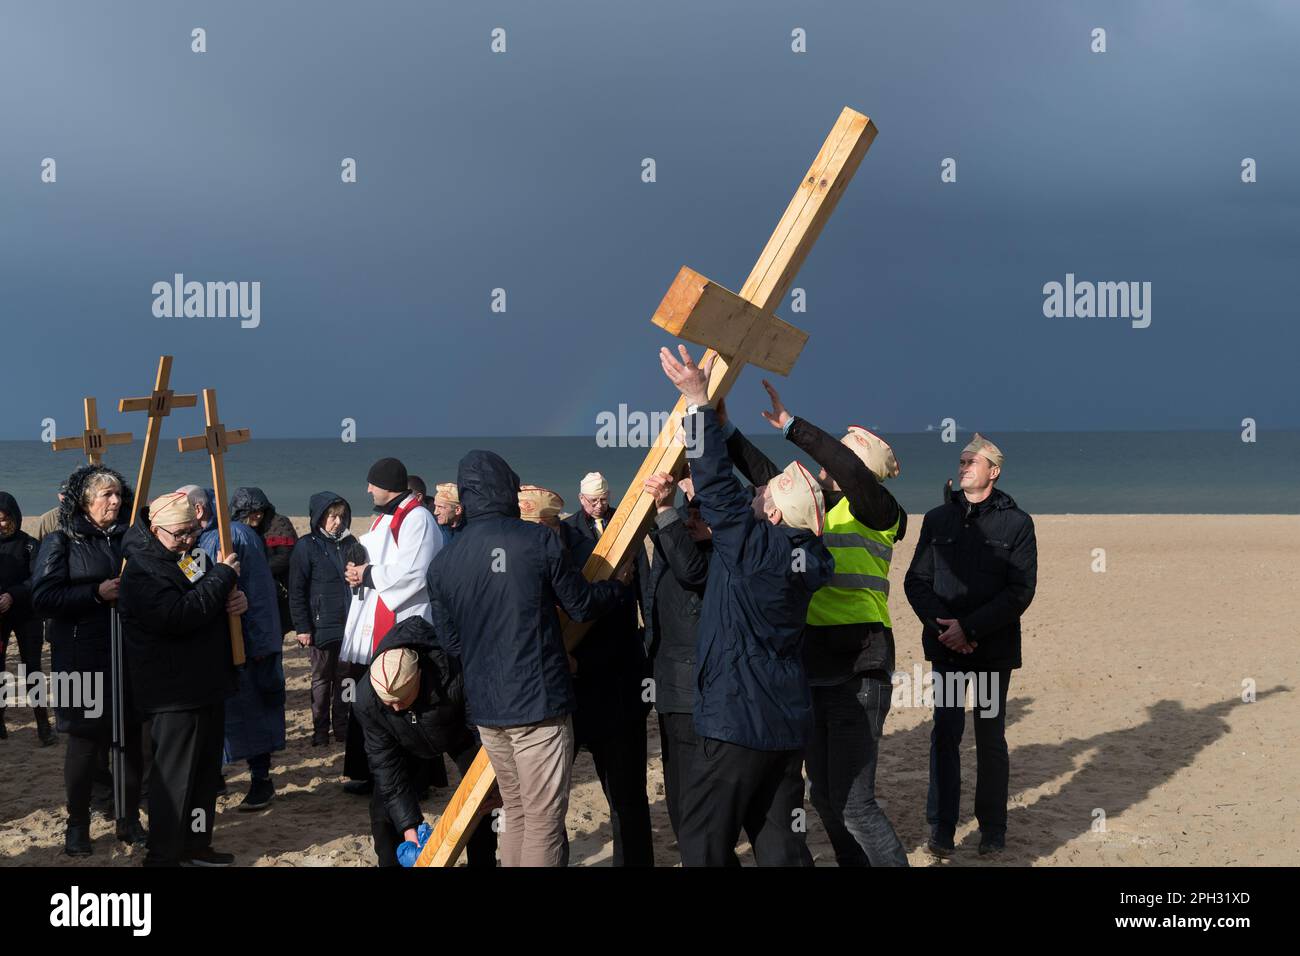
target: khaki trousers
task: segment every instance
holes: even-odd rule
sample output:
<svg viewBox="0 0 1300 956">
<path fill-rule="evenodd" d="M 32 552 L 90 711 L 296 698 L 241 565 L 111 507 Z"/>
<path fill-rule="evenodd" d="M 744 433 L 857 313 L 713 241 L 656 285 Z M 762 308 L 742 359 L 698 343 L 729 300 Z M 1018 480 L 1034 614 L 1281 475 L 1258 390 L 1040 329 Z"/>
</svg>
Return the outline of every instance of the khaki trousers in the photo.
<svg viewBox="0 0 1300 956">
<path fill-rule="evenodd" d="M 502 866 L 567 866 L 568 846 L 565 818 L 568 808 L 571 773 L 575 755 L 574 735 L 571 716 L 566 715 L 534 724 L 516 727 L 478 727 L 481 741 L 488 754 L 496 776 L 503 803 L 504 826 L 499 827 L 499 852 Z"/>
</svg>

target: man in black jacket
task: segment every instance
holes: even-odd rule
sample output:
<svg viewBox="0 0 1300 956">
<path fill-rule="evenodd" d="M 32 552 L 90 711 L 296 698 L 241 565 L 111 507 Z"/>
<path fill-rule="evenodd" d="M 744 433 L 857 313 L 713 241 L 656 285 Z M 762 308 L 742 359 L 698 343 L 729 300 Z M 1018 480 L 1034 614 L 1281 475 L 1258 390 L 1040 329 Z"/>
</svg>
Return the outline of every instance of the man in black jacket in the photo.
<svg viewBox="0 0 1300 956">
<path fill-rule="evenodd" d="M 647 643 L 653 663 L 654 704 L 658 717 L 666 805 L 674 834 L 679 832 L 682 789 L 699 742 L 693 723 L 697 635 L 712 546 L 710 530 L 702 518 L 689 478 L 676 484 L 670 474 L 655 474 L 646 479 L 645 490 L 655 500 L 656 518 L 649 533 L 653 546 L 644 599 Z M 687 497 L 681 509 L 672 507 L 678 485 Z"/>
<path fill-rule="evenodd" d="M 949 502 L 926 513 L 905 587 L 908 600 L 923 624 L 924 652 L 933 669 L 935 702 L 931 746 L 927 819 L 932 831 L 928 846 L 934 855 L 946 856 L 952 853 L 960 799 L 960 746 L 965 724 L 964 700 L 968 682 L 975 685 L 974 724 L 977 754 L 975 812 L 980 828 L 979 854 L 995 853 L 1005 847 L 1010 762 L 1005 734 L 1005 707 L 1011 671 L 1021 666 L 1020 617 L 1030 605 L 1036 589 L 1037 555 L 1033 521 L 1009 496 L 995 487 L 1004 461 L 1001 450 L 977 433 L 961 454 L 959 464 L 960 489 Z"/>
<path fill-rule="evenodd" d="M 493 452 L 472 450 L 460 462 L 457 481 L 466 524 L 451 547 L 443 549 L 431 563 L 428 584 L 434 627 L 443 648 L 463 661 L 468 711 L 490 757 L 501 792 L 505 824 L 500 841 L 502 866 L 561 866 L 567 863 L 568 849 L 565 819 L 574 750 L 572 719 L 576 699 L 556 609 L 557 603 L 574 621 L 592 620 L 616 605 L 626 594 L 626 584 L 615 581 L 587 582 L 551 529 L 520 519 L 518 476 Z"/>
<path fill-rule="evenodd" d="M 893 545 L 906 534 L 907 515 L 882 482 L 900 472 L 889 445 L 867 430 L 853 425 L 841 441 L 804 419 L 790 415 L 771 383 L 762 381 L 773 406 L 763 417 L 821 466 L 819 477 L 827 508 L 826 543 L 836 561 L 836 577 L 814 597 L 809 609 L 803 652 L 813 699 L 814 730 L 805 756 L 812 800 L 824 825 L 840 866 L 908 866 L 907 856 L 893 826 L 874 796 L 879 747 L 890 706 L 895 647 L 887 601 L 889 589 L 888 574 Z M 779 472 L 775 465 L 728 421 L 723 432 L 742 473 L 757 486 L 763 486 Z"/>
<path fill-rule="evenodd" d="M 479 745 L 466 722 L 463 676 L 459 661 L 443 650 L 432 627 L 418 616 L 401 621 L 380 643 L 366 679 L 359 682 L 354 710 L 364 735 L 366 753 L 375 782 L 371 803 L 371 827 L 378 867 L 398 867 L 396 852 L 403 840 L 416 842 L 416 831 L 423 819 L 417 796 L 426 787 L 431 764 L 448 754 L 463 775 L 475 758 Z M 496 836 L 489 820 L 480 821 L 467 845 L 467 865 L 495 867 Z"/>
<path fill-rule="evenodd" d="M 575 747 L 589 750 L 610 810 L 614 866 L 651 866 L 655 862 L 646 781 L 647 745 L 646 720 L 651 706 L 644 682 L 650 676 L 643 632 L 638 620 L 638 600 L 646 567 L 644 549 L 638 548 L 631 588 L 625 599 L 595 622 L 572 653 L 577 666 L 574 675 L 577 704 L 574 716 Z M 574 564 L 581 569 L 592 553 L 612 513 L 607 482 L 599 472 L 586 474 L 580 486 L 580 510 L 562 520 L 564 538 Z"/>
<path fill-rule="evenodd" d="M 32 611 L 31 583 L 39 542 L 21 530 L 22 514 L 17 502 L 8 492 L 0 492 L 0 671 L 4 666 L 4 659 L 11 631 L 16 636 L 20 658 L 29 679 L 40 671 L 44 629 L 43 621 Z M 43 747 L 56 743 L 56 737 L 49 723 L 47 707 L 37 706 L 33 710 L 39 742 Z M 4 716 L 4 703 L 0 698 L 0 740 L 7 737 Z"/>
<path fill-rule="evenodd" d="M 128 670 L 138 708 L 151 717 L 153 760 L 149 792 L 149 838 L 145 866 L 227 866 L 234 857 L 211 849 L 217 792 L 220 780 L 224 729 L 224 701 L 235 692 L 236 678 L 227 616 L 247 611 L 247 599 L 237 588 L 239 562 L 235 554 L 225 555 L 220 563 L 210 564 L 196 545 L 200 529 L 192 504 L 183 492 L 174 492 L 157 497 L 149 507 L 148 524 L 138 521 L 126 534 L 122 549 L 127 560 L 121 579 L 119 601 Z"/>
</svg>

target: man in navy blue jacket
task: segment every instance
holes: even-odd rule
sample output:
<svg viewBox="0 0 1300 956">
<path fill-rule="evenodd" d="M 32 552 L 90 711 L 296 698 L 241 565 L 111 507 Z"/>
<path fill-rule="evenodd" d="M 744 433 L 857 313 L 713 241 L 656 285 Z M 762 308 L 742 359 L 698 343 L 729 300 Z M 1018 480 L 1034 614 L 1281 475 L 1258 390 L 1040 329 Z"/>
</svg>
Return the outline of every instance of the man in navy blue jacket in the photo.
<svg viewBox="0 0 1300 956">
<path fill-rule="evenodd" d="M 803 826 L 803 753 L 813 726 L 811 697 L 801 649 L 808 606 L 813 594 L 830 580 L 835 563 L 820 538 L 825 514 L 821 487 L 799 462 L 792 462 L 751 500 L 734 473 L 715 411 L 707 401 L 708 370 L 695 366 L 684 346 L 679 346 L 680 362 L 665 348 L 660 357 L 666 375 L 686 397 L 698 456 L 691 459 L 691 473 L 702 514 L 712 531 L 713 546 L 698 631 L 697 686 L 693 720 L 701 743 L 683 786 L 679 845 L 684 866 L 739 865 L 734 849 L 742 827 L 750 834 L 757 865 L 812 866 Z"/>
<path fill-rule="evenodd" d="M 478 730 L 495 772 L 502 797 L 504 820 L 499 846 L 502 866 L 564 866 L 569 856 L 565 824 L 574 747 L 572 715 L 577 702 L 556 608 L 558 604 L 574 621 L 591 621 L 616 606 L 626 594 L 630 569 L 617 581 L 587 582 L 551 528 L 520 519 L 518 477 L 498 454 L 474 449 L 460 461 L 457 484 L 465 518 L 465 528 L 434 559 L 427 579 L 434 625 L 441 647 L 463 661 L 468 717 Z"/>
</svg>

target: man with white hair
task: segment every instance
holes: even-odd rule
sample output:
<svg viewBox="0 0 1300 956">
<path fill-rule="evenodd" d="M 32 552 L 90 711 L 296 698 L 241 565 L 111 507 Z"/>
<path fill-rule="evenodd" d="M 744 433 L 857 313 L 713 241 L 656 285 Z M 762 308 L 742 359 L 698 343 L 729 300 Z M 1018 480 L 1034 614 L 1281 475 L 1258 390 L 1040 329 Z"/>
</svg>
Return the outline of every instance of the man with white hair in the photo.
<svg viewBox="0 0 1300 956">
<path fill-rule="evenodd" d="M 812 866 L 803 828 L 791 824 L 803 807 L 802 763 L 813 729 L 812 703 L 803 660 L 804 625 L 813 595 L 831 579 L 835 563 L 821 538 L 826 516 L 822 490 L 808 470 L 794 460 L 750 500 L 734 474 L 716 411 L 708 401 L 708 370 L 695 366 L 684 346 L 679 346 L 680 361 L 665 348 L 660 351 L 664 372 L 687 399 L 689 415 L 699 415 L 690 434 L 703 437 L 699 455 L 691 460 L 691 473 L 702 514 L 711 529 L 713 546 L 698 630 L 698 675 L 694 719 L 701 745 L 683 780 L 679 842 L 683 866 L 737 866 L 735 846 L 742 827 L 749 833 L 757 865 Z"/>
<path fill-rule="evenodd" d="M 962 786 L 960 746 L 965 724 L 965 695 L 973 690 L 977 696 L 973 710 L 977 771 L 974 808 L 980 831 L 979 855 L 998 853 L 1005 848 L 1009 778 L 1009 755 L 1005 733 L 1007 692 L 1012 670 L 1021 667 L 1021 618 L 1036 591 L 1037 552 L 1033 519 L 997 486 L 1005 460 L 1001 449 L 977 432 L 958 458 L 960 490 L 948 502 L 926 513 L 913 559 L 904 581 L 907 599 L 923 624 L 923 646 L 935 678 L 934 723 L 931 738 L 927 820 L 931 828 L 928 849 L 935 857 L 952 855 Z"/>
<path fill-rule="evenodd" d="M 260 535 L 250 526 L 236 520 L 230 524 L 232 546 L 240 563 L 239 588 L 247 596 L 247 610 L 241 616 L 246 660 L 239 672 L 236 694 L 225 705 L 224 763 L 246 760 L 250 771 L 250 789 L 237 809 L 246 813 L 266 808 L 276 796 L 270 773 L 273 753 L 286 749 L 285 682 L 283 667 L 283 636 L 279 616 L 277 591 Z M 213 492 L 195 485 L 187 485 L 177 491 L 186 495 L 201 530 L 198 542 L 212 564 L 218 560 L 220 544 Z"/>
<path fill-rule="evenodd" d="M 763 380 L 772 408 L 763 418 L 821 466 L 819 479 L 828 512 L 823 540 L 835 561 L 835 574 L 809 604 L 803 655 L 812 692 L 815 727 L 806 758 L 812 801 L 826 829 L 840 866 L 908 866 L 907 856 L 892 825 L 875 797 L 875 778 L 883 726 L 890 709 L 895 648 L 888 603 L 890 566 L 894 545 L 906 533 L 907 515 L 883 484 L 901 470 L 889 444 L 870 431 L 854 424 L 839 441 L 813 424 L 788 412 L 774 386 Z M 777 467 L 728 421 L 722 430 L 742 473 L 756 485 L 766 485 L 777 473 Z"/>
</svg>

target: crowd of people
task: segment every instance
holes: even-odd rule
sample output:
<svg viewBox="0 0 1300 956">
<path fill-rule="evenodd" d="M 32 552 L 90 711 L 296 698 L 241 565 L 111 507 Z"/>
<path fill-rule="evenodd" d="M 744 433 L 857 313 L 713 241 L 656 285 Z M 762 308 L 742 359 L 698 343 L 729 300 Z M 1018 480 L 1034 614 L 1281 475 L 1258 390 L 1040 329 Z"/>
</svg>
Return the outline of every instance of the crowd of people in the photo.
<svg viewBox="0 0 1300 956">
<path fill-rule="evenodd" d="M 41 745 L 65 744 L 66 853 L 89 857 L 91 809 L 112 815 L 117 839 L 145 849 L 144 865 L 230 865 L 234 857 L 213 847 L 217 797 L 226 790 L 223 767 L 246 762 L 251 781 L 238 810 L 259 811 L 275 800 L 271 758 L 286 747 L 284 648 L 290 634 L 311 653 L 311 745 L 343 744 L 347 791 L 369 797 L 372 841 L 379 866 L 397 866 L 401 844 L 419 842 L 423 796 L 447 783 L 446 758 L 464 774 L 482 746 L 496 776 L 500 798 L 484 806 L 466 850 L 470 866 L 564 866 L 570 851 L 565 823 L 575 754 L 588 750 L 609 808 L 614 866 L 654 865 L 647 781 L 647 717 L 657 714 L 667 811 L 683 866 L 734 866 L 743 833 L 758 865 L 812 866 L 803 819 L 805 779 L 839 865 L 907 866 L 907 852 L 875 795 L 877 763 L 890 703 L 895 644 L 888 600 L 892 551 L 908 530 L 908 516 L 884 485 L 900 468 L 886 441 L 855 425 L 840 440 L 787 410 L 770 383 L 767 422 L 821 467 L 815 476 L 797 460 L 779 468 L 708 399 L 708 374 L 682 350 L 660 352 L 664 373 L 687 399 L 693 446 L 680 473 L 650 475 L 642 489 L 654 502 L 648 537 L 607 580 L 589 581 L 581 572 L 613 516 L 608 482 L 596 471 L 584 476 L 572 515 L 557 492 L 525 483 L 497 453 L 475 449 L 461 460 L 456 478 L 429 488 L 394 458 L 380 459 L 366 476 L 375 515 L 365 534 L 353 535 L 351 503 L 329 490 L 310 496 L 308 530 L 302 537 L 257 487 L 231 495 L 231 554 L 221 552 L 212 490 L 191 484 L 136 506 L 124 476 L 101 464 L 77 468 L 33 536 L 24 534 L 18 501 L 0 491 L 0 637 L 14 635 L 23 667 L 35 675 L 48 641 L 52 673 L 95 676 L 122 704 L 119 714 L 56 701 L 54 727 L 43 707 L 34 712 Z M 1004 715 L 1011 672 L 1021 665 L 1019 620 L 1035 595 L 1036 549 L 1032 520 L 997 485 L 1005 459 L 995 444 L 977 435 L 958 458 L 958 488 L 924 517 L 904 583 L 936 681 L 926 813 L 933 855 L 952 854 L 961 798 L 960 753 L 968 696 L 985 696 L 974 707 L 980 855 L 1005 847 L 1009 772 Z M 246 661 L 233 665 L 230 616 L 241 619 Z M 566 621 L 587 626 L 579 644 L 565 648 Z M 121 632 L 123 668 L 113 666 L 113 634 Z"/>
</svg>

